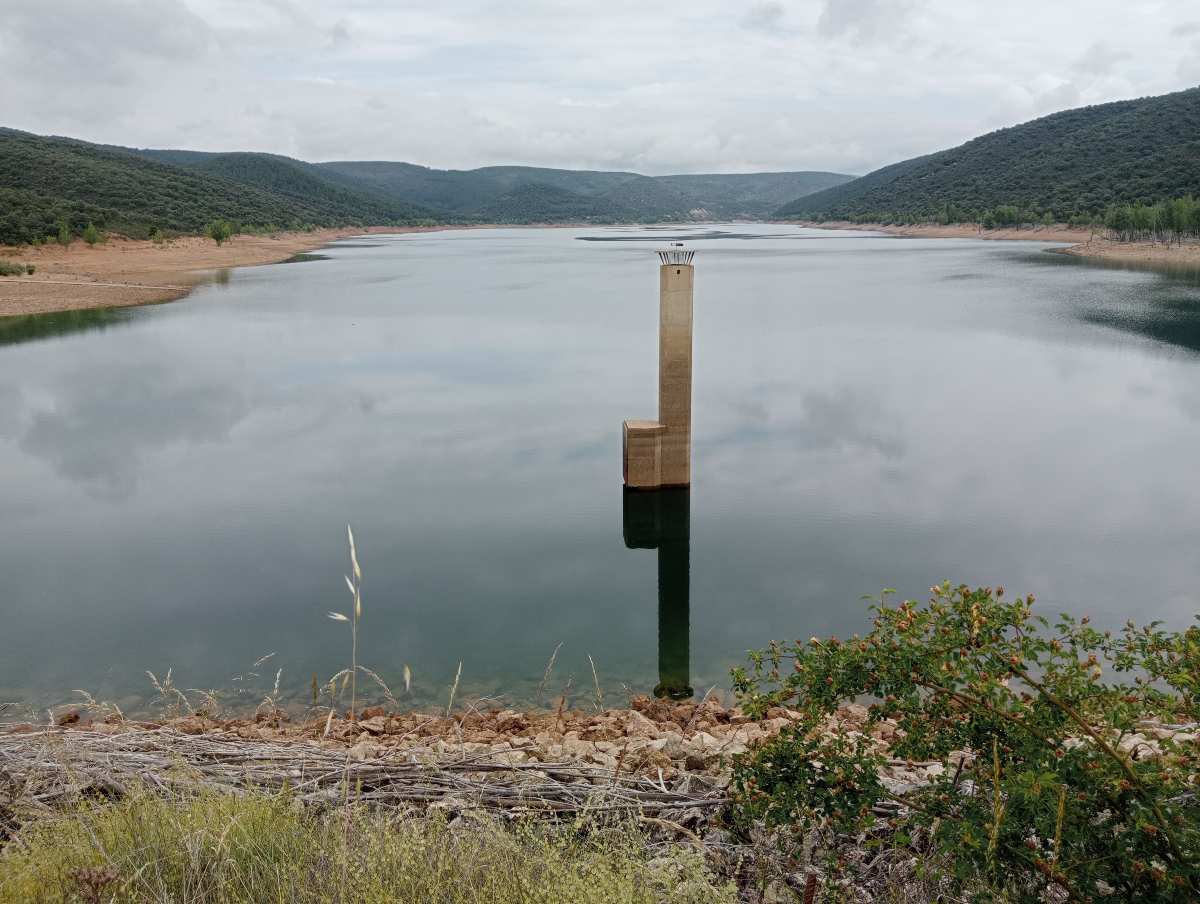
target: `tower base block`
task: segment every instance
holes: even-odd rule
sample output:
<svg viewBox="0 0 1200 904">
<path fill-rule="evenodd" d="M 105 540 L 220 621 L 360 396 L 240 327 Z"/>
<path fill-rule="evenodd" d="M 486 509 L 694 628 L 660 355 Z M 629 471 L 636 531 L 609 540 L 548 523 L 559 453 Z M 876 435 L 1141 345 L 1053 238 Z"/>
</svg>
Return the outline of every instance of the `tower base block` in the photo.
<svg viewBox="0 0 1200 904">
<path fill-rule="evenodd" d="M 667 430 L 666 426 L 656 421 L 644 420 L 625 420 L 623 424 L 623 465 L 625 486 L 635 489 L 655 489 L 661 487 L 661 455 L 662 439 Z"/>
</svg>

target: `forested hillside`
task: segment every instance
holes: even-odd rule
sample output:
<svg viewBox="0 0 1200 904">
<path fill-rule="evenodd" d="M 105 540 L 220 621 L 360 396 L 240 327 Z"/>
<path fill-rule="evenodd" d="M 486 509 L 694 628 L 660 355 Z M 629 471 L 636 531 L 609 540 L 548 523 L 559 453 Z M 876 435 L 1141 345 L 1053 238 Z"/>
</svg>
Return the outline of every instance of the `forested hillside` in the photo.
<svg viewBox="0 0 1200 904">
<path fill-rule="evenodd" d="M 198 233 L 213 221 L 226 221 L 240 228 L 294 229 L 304 226 L 382 225 L 446 222 L 471 223 L 653 222 L 765 217 L 787 198 L 849 180 L 851 176 L 817 172 L 686 175 L 649 177 L 630 172 L 572 170 L 518 166 L 493 166 L 470 170 L 440 170 L 399 162 L 331 162 L 315 164 L 273 154 L 246 152 L 217 153 L 175 149 L 134 149 L 0 129 L 0 244 L 17 244 L 82 234 L 88 225 L 141 238 L 154 233 Z"/>
<path fill-rule="evenodd" d="M 244 225 L 296 228 L 306 225 L 400 224 L 416 221 L 429 215 L 412 205 L 390 204 L 329 190 L 305 191 L 300 175 L 293 190 L 285 190 L 278 180 L 230 179 L 227 174 L 205 172 L 209 157 L 192 166 L 174 166 L 121 149 L 100 146 L 63 138 L 43 137 L 0 128 L 0 244 L 18 244 L 56 236 L 64 223 L 70 233 L 81 234 L 89 222 L 99 228 L 144 237 L 154 230 L 197 233 L 211 220 L 222 219 Z"/>
<path fill-rule="evenodd" d="M 608 223 L 633 219 L 623 210 L 601 198 L 585 196 L 557 186 L 540 183 L 521 183 L 511 191 L 500 196 L 475 212 L 482 222 L 523 224 L 566 222 L 585 222 Z"/>
<path fill-rule="evenodd" d="M 429 216 L 430 211 L 405 200 L 375 196 L 367 186 L 348 185 L 311 164 L 291 158 L 263 153 L 234 152 L 207 155 L 190 166 L 201 172 L 262 189 L 298 202 L 319 206 L 328 215 L 372 223 L 403 222 Z"/>
<path fill-rule="evenodd" d="M 1171 94 L 1069 110 L 981 136 L 958 147 L 892 165 L 845 184 L 799 198 L 776 211 L 779 217 L 803 219 L 897 220 L 935 218 L 952 221 L 984 219 L 988 212 L 1004 206 L 1056 221 L 1101 217 L 1111 204 L 1152 203 L 1189 194 L 1200 194 L 1200 88 Z"/>
<path fill-rule="evenodd" d="M 599 197 L 609 204 L 624 212 L 627 219 L 651 222 L 668 220 L 683 221 L 698 219 L 708 219 L 709 215 L 702 202 L 687 196 L 657 178 L 641 176 L 626 180 L 602 193 Z"/>
</svg>

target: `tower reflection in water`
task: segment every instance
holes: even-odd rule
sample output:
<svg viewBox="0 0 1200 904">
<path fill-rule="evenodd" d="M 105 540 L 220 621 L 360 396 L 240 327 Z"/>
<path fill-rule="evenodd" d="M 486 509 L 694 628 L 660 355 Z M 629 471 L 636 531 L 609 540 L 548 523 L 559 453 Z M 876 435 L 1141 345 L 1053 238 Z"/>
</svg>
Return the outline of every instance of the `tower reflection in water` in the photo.
<svg viewBox="0 0 1200 904">
<path fill-rule="evenodd" d="M 686 699 L 694 695 L 690 682 L 690 488 L 683 487 L 652 490 L 624 490 L 623 507 L 623 533 L 626 546 L 631 549 L 656 549 L 658 556 L 658 644 L 659 680 L 654 692 L 656 696 L 672 699 Z"/>
</svg>

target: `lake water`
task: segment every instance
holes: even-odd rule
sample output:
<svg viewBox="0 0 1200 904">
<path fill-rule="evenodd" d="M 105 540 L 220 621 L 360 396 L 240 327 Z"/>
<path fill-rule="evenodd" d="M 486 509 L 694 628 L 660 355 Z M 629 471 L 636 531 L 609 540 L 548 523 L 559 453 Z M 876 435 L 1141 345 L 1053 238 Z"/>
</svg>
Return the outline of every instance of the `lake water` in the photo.
<svg viewBox="0 0 1200 904">
<path fill-rule="evenodd" d="M 1183 627 L 1200 608 L 1200 282 L 1195 275 L 1104 268 L 1046 252 L 1046 244 L 911 239 L 774 226 L 478 230 L 352 239 L 294 264 L 234 270 L 177 304 L 0 322 L 0 699 L 43 705 L 66 700 L 76 687 L 135 708 L 148 697 L 147 668 L 185 688 L 218 688 L 251 702 L 277 673 L 294 701 L 346 663 L 350 634 L 325 612 L 347 608 L 345 524 L 354 524 L 365 577 L 360 659 L 394 685 L 410 663 L 414 705 L 444 699 L 462 661 L 461 693 L 529 700 L 560 642 L 549 693 L 592 694 L 591 656 L 608 701 L 658 685 L 728 686 L 728 669 L 770 639 L 857 631 L 867 620 L 862 596 L 889 586 L 917 598 L 942 578 L 1036 593 L 1044 612 L 1090 613 L 1099 624 L 1156 618 Z M 620 421 L 656 415 L 657 244 L 682 236 L 696 249 L 694 483 L 689 495 L 625 501 L 620 478 Z"/>
</svg>

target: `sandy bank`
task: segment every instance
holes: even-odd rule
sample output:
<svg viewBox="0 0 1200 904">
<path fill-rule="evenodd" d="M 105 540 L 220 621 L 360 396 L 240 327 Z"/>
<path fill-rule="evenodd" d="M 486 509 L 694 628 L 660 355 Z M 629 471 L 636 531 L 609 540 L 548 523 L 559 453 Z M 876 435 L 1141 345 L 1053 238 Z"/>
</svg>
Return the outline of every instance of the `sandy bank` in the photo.
<svg viewBox="0 0 1200 904">
<path fill-rule="evenodd" d="M 1090 230 L 1072 228 L 1062 224 L 1050 226 L 1031 226 L 1016 228 L 984 229 L 974 224 L 952 224 L 948 225 L 922 224 L 917 225 L 861 224 L 842 221 L 817 223 L 808 221 L 797 224 L 814 228 L 882 232 L 894 235 L 923 238 L 967 238 L 989 240 L 1016 240 L 1054 242 L 1087 243 L 1093 234 Z"/>
<path fill-rule="evenodd" d="M 882 224 L 860 224 L 845 222 L 806 222 L 799 225 L 826 229 L 872 231 L 917 238 L 970 238 L 988 240 L 1014 240 L 1073 243 L 1070 247 L 1055 250 L 1072 256 L 1151 266 L 1165 265 L 1200 266 L 1200 244 L 1169 245 L 1147 242 L 1119 242 L 1106 239 L 1101 233 L 1086 229 L 1076 229 L 1063 224 L 986 230 L 971 224 L 902 226 Z"/>
<path fill-rule="evenodd" d="M 425 231 L 447 227 L 389 227 L 364 229 L 328 229 L 271 236 L 236 236 L 219 247 L 210 239 L 196 236 L 178 238 L 158 246 L 149 241 L 111 237 L 107 242 L 91 247 L 78 239 L 66 248 L 55 244 L 38 247 L 0 248 L 0 259 L 35 264 L 35 275 L 0 278 L 0 316 L 5 316 L 154 303 L 182 297 L 214 271 L 235 267 L 273 263 L 323 246 L 339 238 L 368 233 L 392 233 Z"/>
<path fill-rule="evenodd" d="M 1126 263 L 1153 265 L 1173 265 L 1200 266 L 1200 244 L 1165 245 L 1160 243 L 1116 242 L 1098 237 L 1091 241 L 1060 250 L 1063 254 Z"/>
</svg>

